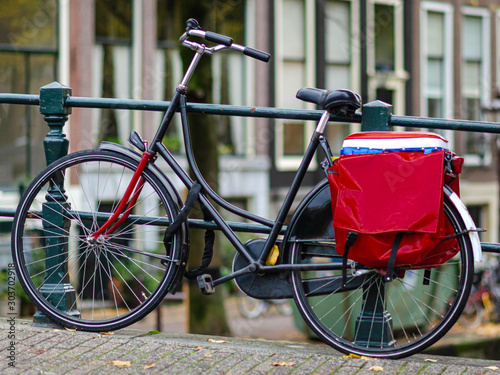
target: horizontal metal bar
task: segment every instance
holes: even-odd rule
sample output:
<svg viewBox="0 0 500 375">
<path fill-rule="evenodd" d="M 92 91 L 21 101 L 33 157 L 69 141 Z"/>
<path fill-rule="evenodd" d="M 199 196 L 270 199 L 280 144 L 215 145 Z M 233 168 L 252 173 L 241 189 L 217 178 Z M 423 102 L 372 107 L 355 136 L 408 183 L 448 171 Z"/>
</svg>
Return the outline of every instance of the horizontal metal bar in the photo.
<svg viewBox="0 0 500 375">
<path fill-rule="evenodd" d="M 482 249 L 484 252 L 500 254 L 500 243 L 486 243 L 482 242 L 481 245 Z"/>
<path fill-rule="evenodd" d="M 271 228 L 267 226 L 259 224 L 255 224 L 235 222 L 227 222 L 230 228 L 236 232 L 270 234 Z M 166 227 L 170 225 L 170 219 L 163 217 L 146 217 L 135 215 L 130 215 L 126 222 L 144 225 L 162 226 Z M 105 222 L 112 214 L 104 213 L 93 214 L 89 212 L 84 212 L 76 211 L 71 213 L 75 216 L 74 217 L 83 220 L 92 220 L 96 217 L 98 221 Z M 188 219 L 188 224 L 190 228 L 220 230 L 220 228 L 212 221 L 207 221 L 200 219 Z M 15 213 L 15 209 L 0 208 L 0 217 L 14 217 Z M 41 218 L 41 212 L 33 212 L 33 218 Z M 286 227 L 284 227 L 280 233 L 284 234 Z"/>
<path fill-rule="evenodd" d="M 11 104 L 35 105 L 40 105 L 40 100 L 39 95 L 17 94 L 10 94 L 0 93 L 0 103 Z"/>
<path fill-rule="evenodd" d="M 500 133 L 500 123 L 478 121 L 460 120 L 441 119 L 435 118 L 428 118 L 408 116 L 393 116 L 390 117 L 389 124 L 391 126 L 413 127 L 435 129 L 445 129 L 477 132 Z"/>
<path fill-rule="evenodd" d="M 319 120 L 324 112 L 317 110 L 307 110 L 285 109 L 266 107 L 257 107 L 193 103 L 187 103 L 187 111 L 191 113 L 232 116 L 293 119 L 302 120 Z M 66 100 L 66 105 L 71 107 L 94 108 L 108 108 L 138 110 L 165 111 L 169 108 L 170 102 L 166 101 L 134 100 L 126 99 L 104 98 L 70 97 Z M 361 114 L 356 114 L 353 119 L 330 115 L 330 121 L 345 122 L 361 122 Z"/>
<path fill-rule="evenodd" d="M 15 215 L 16 209 L 2 208 L 0 208 L 0 217 L 14 217 Z"/>
</svg>

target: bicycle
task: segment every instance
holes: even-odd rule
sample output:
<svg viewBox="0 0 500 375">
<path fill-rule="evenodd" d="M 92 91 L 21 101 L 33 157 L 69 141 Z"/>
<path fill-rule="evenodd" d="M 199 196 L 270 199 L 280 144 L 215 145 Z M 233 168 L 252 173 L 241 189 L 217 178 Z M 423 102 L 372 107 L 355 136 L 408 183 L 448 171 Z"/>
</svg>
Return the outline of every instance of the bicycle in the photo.
<svg viewBox="0 0 500 375">
<path fill-rule="evenodd" d="M 191 19 L 187 23 L 187 30 L 180 38 L 180 44 L 193 50 L 195 54 L 151 143 L 145 143 L 134 130 L 128 139 L 137 151 L 111 143 L 102 143 L 99 149 L 75 152 L 54 162 L 36 177 L 21 198 L 12 227 L 12 252 L 20 282 L 35 305 L 50 318 L 67 327 L 96 332 L 123 328 L 143 318 L 159 304 L 167 292 L 175 293 L 186 271 L 189 243 L 187 213 L 197 199 L 207 212 L 213 226 L 222 231 L 236 250 L 232 273 L 214 280 L 206 273 L 196 277 L 203 293 L 210 294 L 216 286 L 233 279 L 246 294 L 259 299 L 293 299 L 304 320 L 318 337 L 341 352 L 385 358 L 399 358 L 413 354 L 431 345 L 444 335 L 457 320 L 467 300 L 473 274 L 473 251 L 477 241 L 475 227 L 456 194 L 448 186 L 444 187 L 444 210 L 458 247 L 456 256 L 433 269 L 432 277 L 426 270 L 409 269 L 390 281 L 377 270 L 352 261 L 344 264 L 335 247 L 329 186 L 326 179 L 313 188 L 301 202 L 285 228 L 284 223 L 309 165 L 318 149 L 324 153 L 327 166 L 332 164 L 332 153 L 323 132 L 332 113 L 349 122 L 361 105 L 359 95 L 346 90 L 301 89 L 298 98 L 317 104 L 323 112 L 276 220 L 263 218 L 229 204 L 209 187 L 197 167 L 191 147 L 186 108 L 186 89 L 201 57 L 232 49 L 267 63 L 269 54 L 234 43 L 232 38 L 201 29 L 197 22 Z M 195 176 L 193 181 L 161 141 L 176 112 L 180 114 L 187 160 Z M 228 211 L 267 228 L 268 237 L 241 243 L 236 234 L 236 227 L 224 220 L 210 202 L 209 198 Z M 168 177 L 154 162 L 162 159 L 190 191 L 185 203 Z M 192 39 L 199 38 L 216 44 L 210 47 Z"/>
<path fill-rule="evenodd" d="M 485 269 L 480 269 L 475 272 L 469 297 L 465 307 L 458 321 L 459 324 L 468 328 L 474 328 L 479 326 L 483 323 L 492 321 L 496 322 L 500 321 L 500 285 L 499 281 L 500 271 L 497 264 L 496 266 L 488 264 Z"/>
<path fill-rule="evenodd" d="M 257 299 L 250 297 L 242 292 L 239 292 L 237 296 L 237 301 L 238 309 L 242 317 L 249 319 L 255 319 L 261 316 L 269 310 L 274 306 L 279 314 L 287 316 L 292 314 L 293 310 L 286 299 Z"/>
</svg>

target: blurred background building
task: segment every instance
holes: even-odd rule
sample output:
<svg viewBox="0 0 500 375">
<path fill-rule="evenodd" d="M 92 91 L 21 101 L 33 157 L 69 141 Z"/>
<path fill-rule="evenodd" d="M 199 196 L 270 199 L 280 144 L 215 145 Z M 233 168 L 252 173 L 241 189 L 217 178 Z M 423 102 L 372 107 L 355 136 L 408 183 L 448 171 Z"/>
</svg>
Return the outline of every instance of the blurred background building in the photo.
<svg viewBox="0 0 500 375">
<path fill-rule="evenodd" d="M 393 104 L 393 114 L 476 120 L 500 121 L 500 6 L 496 0 L 445 1 L 358 0 L 217 0 L 212 2 L 217 15 L 212 25 L 201 25 L 234 37 L 235 42 L 270 52 L 273 57 L 268 65 L 234 52 L 213 56 L 213 95 L 216 103 L 287 108 L 315 108 L 294 98 L 299 87 L 311 86 L 331 89 L 348 88 L 360 93 L 365 103 L 378 99 Z M 37 94 L 40 87 L 55 80 L 72 88 L 74 96 L 169 100 L 182 73 L 178 41 L 185 20 L 178 19 L 175 10 L 182 0 L 1 0 L 0 5 L 0 92 Z M 234 203 L 266 217 L 274 218 L 314 128 L 313 122 L 221 117 L 218 125 L 220 161 L 220 193 Z M 0 205 L 15 207 L 20 187 L 29 182 L 45 165 L 42 141 L 48 129 L 36 107 L 0 105 Z M 481 236 L 488 241 L 497 241 L 499 222 L 499 167 L 496 135 L 443 131 L 457 153 L 465 156 L 466 167 L 461 180 L 462 196 L 478 226 L 489 230 Z M 161 113 L 118 110 L 74 109 L 65 128 L 72 151 L 95 147 L 104 139 L 125 144 L 130 130 L 137 129 L 149 140 L 161 118 Z M 333 149 L 338 150 L 343 138 L 360 125 L 330 123 L 327 136 Z M 317 159 L 308 174 L 301 195 L 305 193 L 325 176 Z M 182 158 L 183 149 L 179 126 L 168 133 L 164 142 Z"/>
</svg>

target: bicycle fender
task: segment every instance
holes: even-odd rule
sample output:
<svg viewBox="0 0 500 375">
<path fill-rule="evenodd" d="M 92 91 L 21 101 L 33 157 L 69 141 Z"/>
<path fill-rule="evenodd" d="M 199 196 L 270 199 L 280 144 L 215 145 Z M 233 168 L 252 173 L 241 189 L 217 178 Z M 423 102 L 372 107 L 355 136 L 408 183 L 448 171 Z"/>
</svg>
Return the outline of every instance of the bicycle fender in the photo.
<svg viewBox="0 0 500 375">
<path fill-rule="evenodd" d="M 466 226 L 471 243 L 472 244 L 474 261 L 477 262 L 482 262 L 482 250 L 477 228 L 466 207 L 455 192 L 449 187 L 445 185 L 444 187 L 444 191 L 459 213 L 463 220 Z"/>
</svg>

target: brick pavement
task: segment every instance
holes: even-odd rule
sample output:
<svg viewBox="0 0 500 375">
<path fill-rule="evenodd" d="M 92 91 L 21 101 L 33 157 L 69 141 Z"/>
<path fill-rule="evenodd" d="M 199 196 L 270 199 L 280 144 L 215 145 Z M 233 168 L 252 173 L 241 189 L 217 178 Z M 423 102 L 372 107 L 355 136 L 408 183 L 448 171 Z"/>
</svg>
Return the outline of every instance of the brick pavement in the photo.
<svg viewBox="0 0 500 375">
<path fill-rule="evenodd" d="M 441 374 L 445 375 L 458 374 L 470 375 L 481 374 L 500 375 L 500 361 L 495 361 L 433 356 L 420 354 L 401 360 L 387 360 L 347 358 L 326 346 L 285 342 L 214 337 L 199 335 L 164 333 L 151 334 L 141 330 L 120 330 L 110 335 L 33 327 L 30 321 L 16 319 L 14 340 L 9 339 L 11 326 L 6 318 L 0 318 L 0 374 L 21 374 L 25 375 L 54 374 L 185 374 L 206 374 L 210 375 L 229 374 L 315 374 L 358 375 L 387 374 L 410 375 Z M 11 360 L 15 360 L 15 367 L 8 366 Z M 9 359 L 11 350 L 14 355 Z"/>
</svg>

